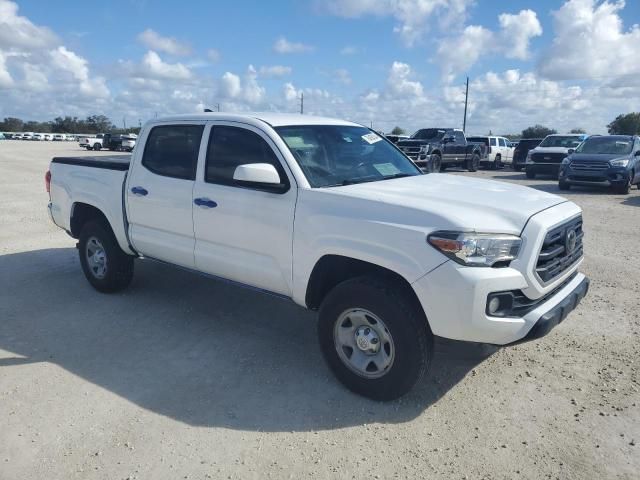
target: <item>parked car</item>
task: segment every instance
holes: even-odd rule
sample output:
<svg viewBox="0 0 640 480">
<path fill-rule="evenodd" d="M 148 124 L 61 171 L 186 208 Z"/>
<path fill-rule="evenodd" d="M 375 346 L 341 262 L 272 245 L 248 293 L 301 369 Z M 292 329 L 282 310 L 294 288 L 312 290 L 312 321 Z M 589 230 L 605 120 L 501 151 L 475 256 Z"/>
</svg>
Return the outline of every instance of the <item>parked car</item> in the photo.
<svg viewBox="0 0 640 480">
<path fill-rule="evenodd" d="M 4 133 L 1 133 L 0 131 L 0 140 L 4 140 L 7 139 L 7 138 Z"/>
<path fill-rule="evenodd" d="M 137 135 L 135 134 L 128 134 L 126 135 L 122 135 L 121 139 L 120 148 L 121 150 L 129 152 L 132 152 L 135 146 L 137 139 Z"/>
<path fill-rule="evenodd" d="M 554 134 L 548 136 L 536 147 L 528 152 L 526 159 L 526 177 L 533 180 L 537 174 L 547 174 L 552 175 L 557 178 L 561 162 L 568 154 L 569 149 L 574 149 L 588 136 L 583 134 Z"/>
<path fill-rule="evenodd" d="M 34 134 L 33 132 L 26 132 L 22 134 L 21 139 L 24 140 L 33 140 Z"/>
<path fill-rule="evenodd" d="M 210 113 L 176 116 L 152 121 L 143 126 L 139 139 L 144 148 L 136 148 L 130 157 L 54 157 L 45 178 L 50 197 L 48 211 L 54 223 L 77 239 L 80 264 L 89 283 L 101 293 L 124 290 L 132 280 L 135 258 L 155 259 L 290 299 L 306 308 L 319 311 L 318 330 L 322 352 L 337 377 L 354 392 L 380 400 L 392 400 L 409 391 L 431 364 L 434 335 L 453 339 L 504 345 L 545 335 L 571 312 L 587 292 L 589 281 L 578 269 L 583 259 L 581 208 L 555 195 L 517 185 L 451 175 L 427 175 L 382 136 L 360 125 L 346 121 L 301 115 L 267 113 L 247 115 Z"/>
<path fill-rule="evenodd" d="M 400 135 L 388 134 L 383 135 L 390 141 L 395 144 L 399 141 L 402 140 L 408 139 L 410 137 L 407 135 Z"/>
<path fill-rule="evenodd" d="M 47 133 L 45 133 L 44 136 L 44 140 L 48 141 L 52 141 L 53 139 L 53 134 Z"/>
<path fill-rule="evenodd" d="M 509 165 L 512 163 L 513 155 L 513 149 L 509 141 L 505 137 L 493 136 L 473 136 L 467 138 L 469 141 L 483 144 L 487 147 L 487 156 L 481 160 L 481 165 L 495 170 L 502 168 L 505 164 Z"/>
<path fill-rule="evenodd" d="M 570 149 L 569 154 L 561 163 L 559 177 L 559 189 L 568 190 L 573 185 L 603 186 L 612 188 L 617 193 L 628 194 L 631 186 L 636 184 L 640 190 L 640 136 L 608 135 L 606 136 L 594 136 L 587 139 L 574 150 Z"/>
<path fill-rule="evenodd" d="M 430 172 L 442 171 L 451 166 L 459 166 L 473 172 L 477 170 L 482 160 L 486 155 L 486 149 L 482 144 L 468 142 L 462 130 L 450 128 L 425 128 L 417 131 L 408 139 L 398 141 L 397 146 L 401 150 L 420 167 Z"/>
<path fill-rule="evenodd" d="M 37 141 L 41 141 L 45 140 L 45 135 L 42 133 L 35 133 L 34 135 L 33 133 L 31 140 Z"/>
<path fill-rule="evenodd" d="M 66 140 L 66 136 L 65 134 L 57 133 L 55 135 L 54 133 L 52 140 L 55 141 L 64 141 Z"/>
<path fill-rule="evenodd" d="M 528 152 L 539 145 L 542 139 L 528 139 L 530 138 L 520 140 L 514 150 L 512 164 L 512 168 L 516 171 L 521 171 L 526 165 L 526 160 Z"/>
</svg>

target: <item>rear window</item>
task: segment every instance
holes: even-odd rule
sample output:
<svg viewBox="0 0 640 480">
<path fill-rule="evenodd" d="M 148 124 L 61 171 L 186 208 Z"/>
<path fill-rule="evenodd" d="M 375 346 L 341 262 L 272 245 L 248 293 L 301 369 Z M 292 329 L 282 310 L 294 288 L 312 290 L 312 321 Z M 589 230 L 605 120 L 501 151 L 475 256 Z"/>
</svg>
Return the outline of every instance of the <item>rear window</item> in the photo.
<svg viewBox="0 0 640 480">
<path fill-rule="evenodd" d="M 204 125 L 168 125 L 153 127 L 149 135 L 146 143 L 142 161 L 142 165 L 152 172 L 164 176 L 182 179 L 195 180 L 197 161 Z"/>
<path fill-rule="evenodd" d="M 488 146 L 489 145 L 489 141 L 488 137 L 467 137 L 467 140 L 470 142 L 479 143 L 483 143 L 483 144 Z"/>
</svg>

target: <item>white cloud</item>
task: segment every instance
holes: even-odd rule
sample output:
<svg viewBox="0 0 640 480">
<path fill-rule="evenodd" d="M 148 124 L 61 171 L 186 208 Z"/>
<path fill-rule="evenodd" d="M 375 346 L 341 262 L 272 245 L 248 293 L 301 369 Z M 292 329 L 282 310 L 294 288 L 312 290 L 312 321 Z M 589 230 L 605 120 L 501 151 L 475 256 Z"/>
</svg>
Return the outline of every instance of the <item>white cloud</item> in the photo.
<svg viewBox="0 0 640 480">
<path fill-rule="evenodd" d="M 185 56 L 191 54 L 191 47 L 186 43 L 180 41 L 173 37 L 166 37 L 149 28 L 139 34 L 137 38 L 145 46 L 152 50 L 167 53 L 172 55 Z"/>
<path fill-rule="evenodd" d="M 294 53 L 303 53 L 312 51 L 313 47 L 309 45 L 301 43 L 288 41 L 285 37 L 280 37 L 275 41 L 273 48 L 277 53 L 285 54 Z"/>
<path fill-rule="evenodd" d="M 343 47 L 340 51 L 341 56 L 342 55 L 353 55 L 358 54 L 360 50 L 359 51 L 358 47 L 348 45 L 348 46 Z"/>
<path fill-rule="evenodd" d="M 6 67 L 5 55 L 0 51 L 0 88 L 7 88 L 12 86 L 14 82 L 12 77 Z"/>
<path fill-rule="evenodd" d="M 423 97 L 424 91 L 422 84 L 418 81 L 409 80 L 412 76 L 412 69 L 408 64 L 394 61 L 390 69 L 387 81 L 387 90 L 392 97 Z"/>
<path fill-rule="evenodd" d="M 292 68 L 288 66 L 276 65 L 270 66 L 261 66 L 259 72 L 260 70 L 260 75 L 267 77 L 280 77 L 290 75 L 292 72 Z"/>
<path fill-rule="evenodd" d="M 253 66 L 249 65 L 246 73 L 242 81 L 240 76 L 227 71 L 222 77 L 220 81 L 219 92 L 222 98 L 245 102 L 251 105 L 256 105 L 260 104 L 264 101 L 266 94 L 266 89 L 258 84 L 257 77 L 257 72 Z"/>
<path fill-rule="evenodd" d="M 349 85 L 353 82 L 352 81 L 349 71 L 345 69 L 338 69 L 334 71 L 333 75 L 335 80 L 340 83 L 344 85 Z"/>
<path fill-rule="evenodd" d="M 597 2 L 593 0 L 569 0 L 558 10 L 553 13 L 555 36 L 551 47 L 539 60 L 539 72 L 546 77 L 553 79 L 573 79 L 634 74 L 640 76 L 640 63 L 638 54 L 640 42 L 640 27 L 636 24 L 625 32 L 619 12 L 626 6 L 624 1 L 609 1 Z"/>
<path fill-rule="evenodd" d="M 529 55 L 529 44 L 531 39 L 542 34 L 542 28 L 535 12 L 531 10 L 522 10 L 516 15 L 504 13 L 499 16 L 500 29 L 496 32 L 479 25 L 468 25 L 461 33 L 443 38 L 439 43 L 437 54 L 438 62 L 441 66 L 443 75 L 450 81 L 458 74 L 469 69 L 484 55 L 498 54 L 510 58 L 525 60 Z"/>
<path fill-rule="evenodd" d="M 59 42 L 56 36 L 49 28 L 34 25 L 30 20 L 25 17 L 18 15 L 18 4 L 7 0 L 0 0 L 0 49 L 10 50 L 14 48 L 27 50 L 50 47 L 53 44 Z"/>
<path fill-rule="evenodd" d="M 210 61 L 214 63 L 216 63 L 220 60 L 221 56 L 220 52 L 216 49 L 209 49 L 207 52 L 207 56 Z"/>
<path fill-rule="evenodd" d="M 153 78 L 175 80 L 182 80 L 191 78 L 192 74 L 190 70 L 184 65 L 180 63 L 175 63 L 173 64 L 164 62 L 155 51 L 148 51 L 144 56 L 140 65 L 135 74 L 138 76 Z"/>
<path fill-rule="evenodd" d="M 459 23 L 464 22 L 466 9 L 475 0 L 330 0 L 321 4 L 322 8 L 335 15 L 346 18 L 356 18 L 369 15 L 382 17 L 391 15 L 398 22 L 393 31 L 400 35 L 404 43 L 408 46 L 412 46 L 421 39 L 428 28 L 430 19 L 434 16 L 444 28 L 449 27 L 454 22 Z"/>
<path fill-rule="evenodd" d="M 220 84 L 220 92 L 224 97 L 231 98 L 236 98 L 240 95 L 242 90 L 240 77 L 230 72 L 226 72 L 222 77 Z"/>
</svg>

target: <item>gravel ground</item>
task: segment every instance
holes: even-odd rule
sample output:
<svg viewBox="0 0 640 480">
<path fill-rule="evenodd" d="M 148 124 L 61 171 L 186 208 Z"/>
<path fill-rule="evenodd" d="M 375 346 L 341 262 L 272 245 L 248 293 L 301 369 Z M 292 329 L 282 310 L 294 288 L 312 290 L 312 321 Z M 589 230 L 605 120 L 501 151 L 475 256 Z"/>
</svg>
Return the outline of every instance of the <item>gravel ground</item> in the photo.
<svg viewBox="0 0 640 480">
<path fill-rule="evenodd" d="M 576 311 L 545 339 L 505 349 L 439 340 L 431 374 L 410 394 L 397 402 L 381 404 L 352 395 L 336 382 L 323 362 L 316 339 L 314 316 L 295 305 L 157 264 L 139 261 L 132 287 L 123 294 L 102 295 L 92 290 L 82 275 L 72 239 L 48 222 L 43 176 L 52 155 L 83 155 L 75 143 L 0 141 L 0 479 L 30 479 L 295 478 L 528 478 L 532 479 L 637 478 L 640 467 L 639 321 L 640 272 L 640 192 L 634 188 L 629 196 L 577 189 L 563 193 L 584 208 L 586 255 L 583 270 L 592 280 L 591 291 Z M 508 170 L 470 174 L 557 192 L 556 182 L 549 179 L 526 181 L 523 174 Z"/>
</svg>

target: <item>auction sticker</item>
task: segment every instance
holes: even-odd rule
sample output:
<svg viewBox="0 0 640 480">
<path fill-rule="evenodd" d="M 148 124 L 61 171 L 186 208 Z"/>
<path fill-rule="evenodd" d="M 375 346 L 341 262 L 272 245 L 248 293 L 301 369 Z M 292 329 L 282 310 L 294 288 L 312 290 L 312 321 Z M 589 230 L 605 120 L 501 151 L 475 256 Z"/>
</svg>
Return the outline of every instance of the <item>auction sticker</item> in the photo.
<svg viewBox="0 0 640 480">
<path fill-rule="evenodd" d="M 366 134 L 361 137 L 363 140 L 370 144 L 373 144 L 377 142 L 382 140 L 382 138 L 378 135 L 372 132 L 367 134 Z"/>
</svg>

